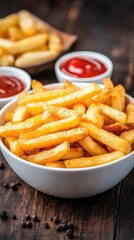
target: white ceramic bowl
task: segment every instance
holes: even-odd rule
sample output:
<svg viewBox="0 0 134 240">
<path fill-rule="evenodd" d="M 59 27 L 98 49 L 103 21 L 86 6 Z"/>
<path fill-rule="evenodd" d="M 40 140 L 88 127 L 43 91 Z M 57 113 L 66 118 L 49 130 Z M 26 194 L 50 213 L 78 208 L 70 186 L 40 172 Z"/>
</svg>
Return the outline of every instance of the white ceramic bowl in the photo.
<svg viewBox="0 0 134 240">
<path fill-rule="evenodd" d="M 20 69 L 15 67 L 0 67 L 0 76 L 13 76 L 17 78 L 22 81 L 25 85 L 26 86 L 25 89 L 27 91 L 30 89 L 31 85 L 31 78 L 29 74 L 23 70 Z M 0 109 L 10 101 L 14 99 L 18 94 L 13 96 L 5 98 L 0 98 Z"/>
<path fill-rule="evenodd" d="M 77 169 L 66 169 L 47 167 L 31 163 L 24 160 L 18 157 L 9 151 L 0 139 L 0 144 L 1 150 L 11 168 L 15 171 L 17 175 L 21 178 L 27 183 L 36 189 L 47 194 L 60 197 L 69 198 L 80 198 L 92 196 L 103 192 L 111 188 L 121 181 L 132 169 L 134 166 L 134 152 L 131 153 L 115 161 L 109 163 L 94 167 L 83 168 Z M 0 125 L 4 124 L 5 120 L 5 115 L 7 111 L 11 111 L 15 108 L 17 103 L 15 99 L 13 101 L 7 104 L 2 110 L 0 114 Z M 53 84 L 46 86 L 49 89 L 59 88 L 63 84 Z M 130 102 L 134 102 L 133 98 L 129 97 Z M 80 84 L 79 82 L 78 86 L 84 86 L 87 84 Z"/>
<path fill-rule="evenodd" d="M 103 79 L 106 77 L 111 77 L 113 69 L 113 64 L 111 60 L 106 56 L 97 52 L 87 51 L 75 51 L 77 52 L 72 52 L 64 55 L 57 60 L 55 64 L 55 70 L 56 76 L 59 82 L 63 82 L 61 81 L 66 80 L 73 82 L 92 82 L 103 83 Z M 101 62 L 107 67 L 107 71 L 104 73 L 94 77 L 82 78 L 71 76 L 70 75 L 63 72 L 60 67 L 63 62 L 75 57 L 80 57 L 88 60 L 89 59 L 95 59 Z"/>
</svg>

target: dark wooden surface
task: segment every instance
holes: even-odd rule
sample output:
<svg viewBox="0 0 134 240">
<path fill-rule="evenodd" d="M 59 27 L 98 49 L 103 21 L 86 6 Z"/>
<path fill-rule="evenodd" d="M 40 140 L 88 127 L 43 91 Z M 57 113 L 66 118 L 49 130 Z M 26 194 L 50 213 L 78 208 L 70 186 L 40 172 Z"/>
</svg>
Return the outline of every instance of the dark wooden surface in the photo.
<svg viewBox="0 0 134 240">
<path fill-rule="evenodd" d="M 133 192 L 134 186 L 134 170 L 120 183 L 112 189 L 100 195 L 89 198 L 76 200 L 62 199 L 46 195 L 35 190 L 22 181 L 12 170 L 7 164 L 1 153 L 0 158 L 5 164 L 5 169 L 0 171 L 0 209 L 6 209 L 9 215 L 9 220 L 0 220 L 0 240 L 60 240 L 65 239 L 65 233 L 56 233 L 54 224 L 50 221 L 50 229 L 44 229 L 43 222 L 53 216 L 57 215 L 62 219 L 67 219 L 72 220 L 76 227 L 75 234 L 75 239 L 80 240 L 130 240 L 134 239 L 134 196 Z M 78 35 L 78 40 L 72 50 L 91 50 L 100 52 L 105 54 L 111 58 L 114 64 L 113 80 L 115 84 L 122 83 L 126 88 L 127 92 L 134 97 L 134 1 L 108 0 L 103 1 L 73 0 L 49 1 L 38 0 L 20 1 L 0 0 L 0 18 L 4 16 L 22 9 L 26 9 L 30 11 L 61 30 Z M 41 219 L 39 223 L 34 223 L 32 229 L 21 229 L 20 224 L 26 213 L 32 214 L 37 213 Z M 52 68 L 44 72 L 34 76 L 44 84 L 56 82 L 53 65 Z M 9 189 L 5 189 L 3 186 L 4 181 L 11 182 L 21 181 L 22 185 L 16 193 Z M 10 217 L 14 212 L 17 216 L 16 222 Z"/>
</svg>

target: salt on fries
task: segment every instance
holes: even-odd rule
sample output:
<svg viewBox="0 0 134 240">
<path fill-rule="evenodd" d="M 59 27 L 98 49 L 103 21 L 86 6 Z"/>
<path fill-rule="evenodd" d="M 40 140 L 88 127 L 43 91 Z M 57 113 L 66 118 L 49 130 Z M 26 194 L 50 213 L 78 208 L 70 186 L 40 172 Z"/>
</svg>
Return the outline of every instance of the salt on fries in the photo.
<svg viewBox="0 0 134 240">
<path fill-rule="evenodd" d="M 14 111 L 5 113 L 5 125 L 0 127 L 0 134 L 5 144 L 13 153 L 27 161 L 42 165 L 49 167 L 64 168 L 76 168 L 96 166 L 116 160 L 131 152 L 134 144 L 134 104 L 126 102 L 125 90 L 122 85 L 114 86 L 110 78 L 106 78 L 104 81 L 104 87 L 102 90 L 97 83 L 91 83 L 81 89 L 68 81 L 64 81 L 62 89 L 48 90 L 39 82 L 34 79 L 32 83 L 33 91 L 29 93 L 23 92 L 18 96 L 18 105 Z M 32 22 L 28 24 L 32 26 Z"/>
<path fill-rule="evenodd" d="M 63 50 L 63 45 L 61 37 L 57 32 L 46 27 L 43 23 L 38 20 L 31 14 L 27 10 L 23 10 L 17 13 L 12 14 L 0 20 L 0 65 L 3 66 L 5 65 L 10 66 L 25 67 L 37 65 L 50 60 L 58 56 Z"/>
</svg>

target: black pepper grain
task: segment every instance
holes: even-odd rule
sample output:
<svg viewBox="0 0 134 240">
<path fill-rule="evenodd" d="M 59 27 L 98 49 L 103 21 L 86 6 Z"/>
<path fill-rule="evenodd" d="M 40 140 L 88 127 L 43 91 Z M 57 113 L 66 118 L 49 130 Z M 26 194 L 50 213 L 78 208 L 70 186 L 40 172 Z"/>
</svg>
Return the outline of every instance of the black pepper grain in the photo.
<svg viewBox="0 0 134 240">
<path fill-rule="evenodd" d="M 56 223 L 60 223 L 59 217 L 58 216 L 54 216 L 53 218 L 53 222 Z"/>
<path fill-rule="evenodd" d="M 67 237 L 71 239 L 74 237 L 73 232 L 73 230 L 71 229 L 67 229 L 66 234 Z"/>
<path fill-rule="evenodd" d="M 6 181 L 4 184 L 4 187 L 7 189 L 9 189 L 9 185 Z"/>
<path fill-rule="evenodd" d="M 32 220 L 36 222 L 40 221 L 39 220 L 38 216 L 39 215 L 35 214 L 32 216 Z"/>
<path fill-rule="evenodd" d="M 13 214 L 12 217 L 13 220 L 16 220 L 17 218 L 15 214 Z"/>
<path fill-rule="evenodd" d="M 29 214 L 26 214 L 25 216 L 26 220 L 31 220 L 31 218 Z"/>
<path fill-rule="evenodd" d="M 17 185 L 15 183 L 11 183 L 10 186 L 10 187 L 13 191 L 17 191 L 18 189 Z"/>
<path fill-rule="evenodd" d="M 69 228 L 73 230 L 74 229 L 74 225 L 70 222 L 67 223 L 67 227 L 69 230 Z"/>
<path fill-rule="evenodd" d="M 49 227 L 49 226 L 48 222 L 45 221 L 44 224 L 44 226 L 47 230 Z"/>
<path fill-rule="evenodd" d="M 5 219 L 9 216 L 7 216 L 7 212 L 4 210 L 0 210 L 0 217 L 4 219 Z"/>
<path fill-rule="evenodd" d="M 20 225 L 22 229 L 23 228 L 26 228 L 26 222 L 22 221 Z"/>
<path fill-rule="evenodd" d="M 2 161 L 0 161 L 0 170 L 3 170 L 5 167 Z"/>
<path fill-rule="evenodd" d="M 23 185 L 19 182 L 18 182 L 15 184 L 19 187 L 21 187 Z"/>
<path fill-rule="evenodd" d="M 26 227 L 28 228 L 32 228 L 32 223 L 29 221 L 26 222 Z"/>
</svg>

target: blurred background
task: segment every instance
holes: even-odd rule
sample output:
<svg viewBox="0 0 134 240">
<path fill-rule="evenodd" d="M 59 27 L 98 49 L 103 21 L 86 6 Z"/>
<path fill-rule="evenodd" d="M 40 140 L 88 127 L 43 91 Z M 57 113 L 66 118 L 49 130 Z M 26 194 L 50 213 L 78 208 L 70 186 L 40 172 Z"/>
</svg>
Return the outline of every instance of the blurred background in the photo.
<svg viewBox="0 0 134 240">
<path fill-rule="evenodd" d="M 86 0 L 37 0 L 19 0 L 21 1 L 16 0 L 12 1 L 8 0 L 1 0 L 0 5 L 0 18 L 1 18 L 11 13 L 16 12 L 22 9 L 26 9 L 46 21 L 50 24 L 57 28 L 61 30 L 78 36 L 78 40 L 74 47 L 70 50 L 90 50 L 97 51 L 101 53 L 105 54 L 110 57 L 114 64 L 113 80 L 116 84 L 120 83 L 124 84 L 129 94 L 134 95 L 134 25 L 134 1 L 132 0 L 125 1 L 119 0 L 114 1 L 110 0 L 96 0 L 92 1 Z M 55 82 L 55 77 L 53 68 L 37 75 L 38 79 L 44 81 L 44 83 L 49 82 Z"/>
</svg>

